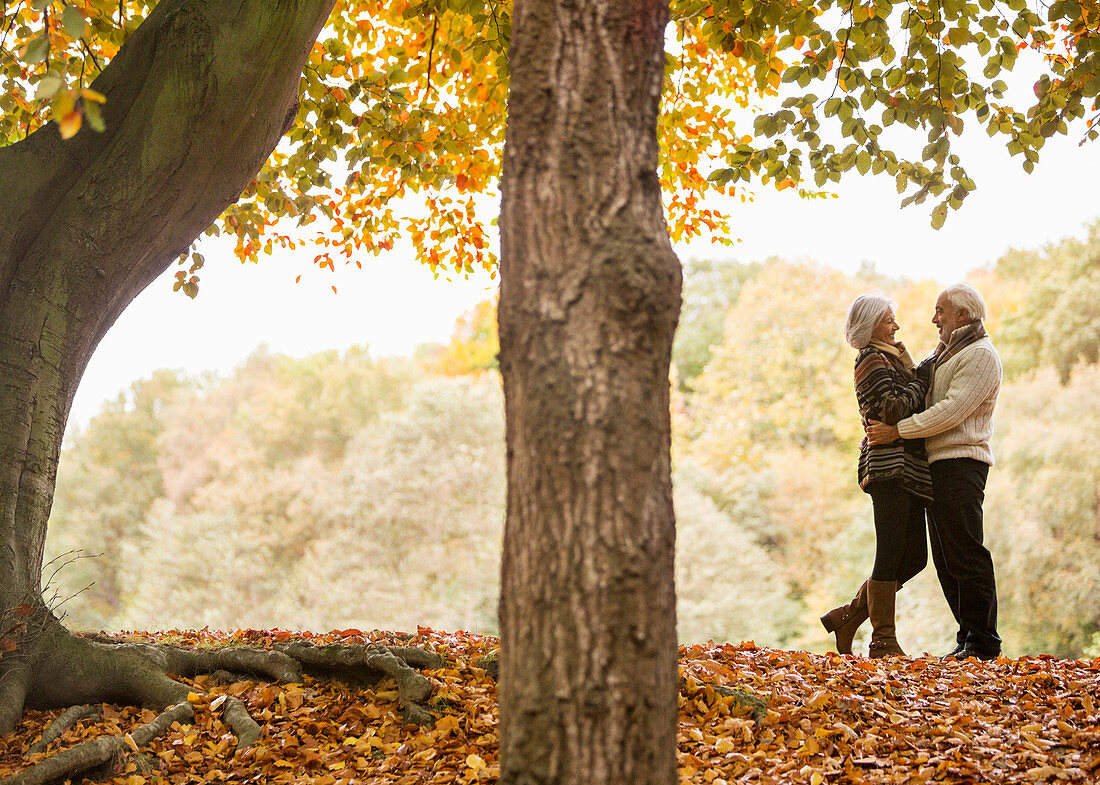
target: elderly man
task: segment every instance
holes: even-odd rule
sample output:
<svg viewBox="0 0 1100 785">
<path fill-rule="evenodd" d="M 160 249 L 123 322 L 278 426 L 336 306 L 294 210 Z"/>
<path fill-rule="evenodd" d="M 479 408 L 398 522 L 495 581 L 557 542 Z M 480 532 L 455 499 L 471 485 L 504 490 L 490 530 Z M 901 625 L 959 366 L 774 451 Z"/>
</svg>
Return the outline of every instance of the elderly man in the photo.
<svg viewBox="0 0 1100 785">
<path fill-rule="evenodd" d="M 959 626 L 955 648 L 947 657 L 993 659 L 1002 651 L 996 623 L 997 602 L 993 558 L 983 543 L 983 500 L 988 471 L 995 461 L 989 444 L 993 431 L 993 413 L 1002 377 L 1001 361 L 982 325 L 986 312 L 983 298 L 973 286 L 962 282 L 946 288 L 939 296 L 932 321 L 939 329 L 940 342 L 932 359 L 934 370 L 925 410 L 890 426 L 873 420 L 866 428 L 871 444 L 889 443 L 899 438 L 924 439 L 931 472 L 934 499 L 928 513 L 932 556 L 944 595 Z"/>
</svg>

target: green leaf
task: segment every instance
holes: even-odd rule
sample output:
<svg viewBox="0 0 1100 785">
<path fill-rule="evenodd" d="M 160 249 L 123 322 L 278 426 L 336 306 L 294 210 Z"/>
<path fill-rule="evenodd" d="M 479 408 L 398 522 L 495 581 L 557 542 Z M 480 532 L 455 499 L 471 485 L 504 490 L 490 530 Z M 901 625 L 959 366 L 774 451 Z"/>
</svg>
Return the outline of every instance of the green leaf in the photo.
<svg viewBox="0 0 1100 785">
<path fill-rule="evenodd" d="M 935 207 L 932 212 L 931 221 L 932 228 L 939 230 L 943 225 L 946 218 L 947 210 L 947 205 L 941 204 Z"/>
<path fill-rule="evenodd" d="M 47 37 L 43 36 L 31 40 L 27 45 L 24 59 L 27 64 L 35 64 L 44 61 L 48 55 L 49 49 L 49 43 Z"/>
<path fill-rule="evenodd" d="M 63 13 L 63 26 L 66 32 L 75 39 L 83 38 L 86 23 L 85 18 L 81 12 L 74 7 L 70 6 L 65 6 Z"/>
<path fill-rule="evenodd" d="M 83 105 L 84 116 L 89 126 L 94 130 L 101 133 L 106 130 L 106 125 L 102 117 L 100 105 L 96 102 L 92 101 L 85 101 Z"/>
<path fill-rule="evenodd" d="M 64 84 L 63 80 L 59 77 L 51 75 L 41 78 L 38 83 L 38 87 L 33 100 L 42 100 L 52 98 Z"/>
<path fill-rule="evenodd" d="M 951 45 L 957 48 L 962 46 L 969 42 L 970 38 L 969 32 L 967 30 L 960 28 L 953 28 L 948 33 L 948 38 Z"/>
<path fill-rule="evenodd" d="M 865 175 L 870 168 L 872 160 L 871 155 L 865 151 L 861 151 L 856 158 L 856 168 L 861 175 Z"/>
</svg>

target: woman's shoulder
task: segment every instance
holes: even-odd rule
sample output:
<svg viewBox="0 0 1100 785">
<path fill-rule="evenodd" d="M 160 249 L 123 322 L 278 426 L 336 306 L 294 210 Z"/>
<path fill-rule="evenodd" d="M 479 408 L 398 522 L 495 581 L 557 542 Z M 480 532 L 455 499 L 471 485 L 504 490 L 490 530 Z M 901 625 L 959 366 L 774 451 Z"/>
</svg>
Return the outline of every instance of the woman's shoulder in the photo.
<svg viewBox="0 0 1100 785">
<path fill-rule="evenodd" d="M 855 359 L 855 367 L 858 368 L 865 364 L 871 364 L 875 365 L 882 364 L 889 364 L 889 360 L 886 354 L 879 349 L 873 346 L 868 346 L 859 350 Z"/>
</svg>

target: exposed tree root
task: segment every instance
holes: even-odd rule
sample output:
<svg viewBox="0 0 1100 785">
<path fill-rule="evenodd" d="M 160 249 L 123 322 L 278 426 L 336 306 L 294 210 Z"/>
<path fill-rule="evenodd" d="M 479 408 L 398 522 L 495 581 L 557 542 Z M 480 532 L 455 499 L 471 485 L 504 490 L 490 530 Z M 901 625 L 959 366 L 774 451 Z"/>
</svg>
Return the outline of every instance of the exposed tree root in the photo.
<svg viewBox="0 0 1100 785">
<path fill-rule="evenodd" d="M 26 663 L 18 659 L 7 658 L 0 661 L 0 733 L 9 731 L 14 728 L 23 712 L 25 700 L 30 679 L 30 673 Z"/>
<path fill-rule="evenodd" d="M 296 640 L 276 645 L 274 650 L 250 647 L 192 649 L 169 645 L 140 643 L 100 635 L 79 638 L 63 632 L 53 653 L 39 662 L 54 675 L 38 677 L 26 692 L 28 705 L 53 706 L 78 702 L 86 704 L 69 708 L 50 725 L 28 753 L 42 752 L 72 724 L 99 711 L 96 702 L 130 703 L 160 710 L 170 706 L 151 722 L 127 734 L 88 741 L 62 751 L 6 779 L 0 785 L 60 782 L 115 762 L 128 750 L 135 752 L 176 722 L 188 723 L 195 717 L 188 696 L 189 688 L 167 675 L 189 678 L 212 673 L 222 682 L 251 680 L 293 683 L 301 681 L 304 674 L 322 680 L 338 680 L 354 685 L 371 685 L 388 676 L 395 680 L 406 721 L 426 726 L 435 722 L 424 706 L 431 693 L 431 682 L 414 668 L 440 668 L 443 662 L 436 654 L 422 649 L 373 645 L 314 645 Z M 263 731 L 238 698 L 223 694 L 210 703 L 237 738 L 237 749 L 248 747 L 262 737 Z"/>
<path fill-rule="evenodd" d="M 104 737 L 83 743 L 62 751 L 4 780 L 2 785 L 43 785 L 71 778 L 80 773 L 108 764 L 129 748 L 135 751 L 166 731 L 175 722 L 186 723 L 193 719 L 193 710 L 189 703 L 182 702 L 164 711 L 152 721 L 123 736 Z"/>
<path fill-rule="evenodd" d="M 58 738 L 70 727 L 80 720 L 87 718 L 98 718 L 102 713 L 100 707 L 89 705 L 80 705 L 71 707 L 58 716 L 45 730 L 40 739 L 29 747 L 27 754 L 32 755 L 45 752 L 49 744 Z"/>
<path fill-rule="evenodd" d="M 336 645 L 314 646 L 306 642 L 296 641 L 276 645 L 274 649 L 291 657 L 302 665 L 304 672 L 321 679 L 333 679 L 356 685 L 360 684 L 371 685 L 386 675 L 392 677 L 398 685 L 399 700 L 408 722 L 423 726 L 433 724 L 435 719 L 422 705 L 431 694 L 431 683 L 411 666 L 428 669 L 441 668 L 442 660 L 432 652 L 413 648 L 384 647 L 373 645 Z"/>
</svg>

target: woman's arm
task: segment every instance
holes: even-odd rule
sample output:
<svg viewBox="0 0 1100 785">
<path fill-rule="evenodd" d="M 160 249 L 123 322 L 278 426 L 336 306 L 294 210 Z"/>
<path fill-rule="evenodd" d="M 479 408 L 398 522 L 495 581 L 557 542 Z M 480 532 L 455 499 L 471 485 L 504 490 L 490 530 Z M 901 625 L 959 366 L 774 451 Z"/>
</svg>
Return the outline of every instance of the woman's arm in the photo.
<svg viewBox="0 0 1100 785">
<path fill-rule="evenodd" d="M 923 408 L 928 385 L 927 375 L 906 382 L 881 353 L 875 351 L 867 353 L 857 364 L 855 370 L 855 382 L 857 397 L 865 414 L 874 419 L 893 425 Z"/>
</svg>

